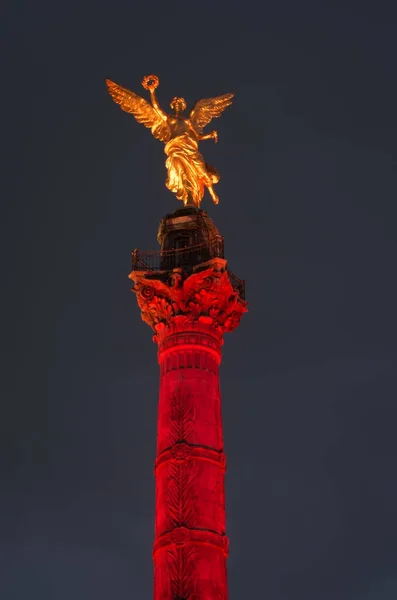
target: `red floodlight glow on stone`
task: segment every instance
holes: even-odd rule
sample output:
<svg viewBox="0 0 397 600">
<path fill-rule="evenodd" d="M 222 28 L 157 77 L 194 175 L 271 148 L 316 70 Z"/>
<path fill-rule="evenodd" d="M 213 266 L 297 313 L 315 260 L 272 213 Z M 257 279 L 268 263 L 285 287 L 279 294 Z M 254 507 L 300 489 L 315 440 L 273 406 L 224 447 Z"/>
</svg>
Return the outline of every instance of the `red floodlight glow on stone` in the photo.
<svg viewBox="0 0 397 600">
<path fill-rule="evenodd" d="M 160 367 L 160 389 L 158 410 L 157 455 L 155 466 L 156 490 L 155 538 L 153 551 L 154 567 L 154 600 L 227 600 L 226 560 L 228 553 L 228 540 L 226 533 L 224 479 L 226 464 L 224 451 L 219 374 L 223 334 L 236 328 L 243 313 L 247 310 L 244 295 L 244 284 L 229 271 L 223 255 L 223 241 L 211 220 L 203 210 L 186 206 L 163 218 L 158 235 L 161 249 L 155 262 L 150 252 L 150 260 L 136 249 L 133 254 L 133 270 L 131 275 L 142 319 L 152 327 L 158 348 L 158 360 Z"/>
</svg>

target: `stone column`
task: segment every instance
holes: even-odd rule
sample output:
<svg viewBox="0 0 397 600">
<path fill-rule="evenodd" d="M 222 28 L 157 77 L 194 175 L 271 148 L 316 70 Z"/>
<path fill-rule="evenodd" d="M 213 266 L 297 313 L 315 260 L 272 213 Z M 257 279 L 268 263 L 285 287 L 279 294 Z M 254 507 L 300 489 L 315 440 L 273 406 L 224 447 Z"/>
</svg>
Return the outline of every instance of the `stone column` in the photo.
<svg viewBox="0 0 397 600">
<path fill-rule="evenodd" d="M 155 467 L 156 493 L 155 539 L 153 552 L 155 571 L 154 600 L 227 600 L 226 558 L 228 553 L 228 540 L 226 536 L 224 478 L 225 466 L 219 381 L 219 369 L 224 332 L 234 330 L 247 306 L 232 285 L 223 259 L 216 258 L 188 274 L 178 268 L 168 274 L 136 271 L 131 274 L 142 317 L 154 330 L 154 340 L 158 345 L 158 357 L 160 368 L 160 389 L 158 413 L 157 454 Z"/>
</svg>

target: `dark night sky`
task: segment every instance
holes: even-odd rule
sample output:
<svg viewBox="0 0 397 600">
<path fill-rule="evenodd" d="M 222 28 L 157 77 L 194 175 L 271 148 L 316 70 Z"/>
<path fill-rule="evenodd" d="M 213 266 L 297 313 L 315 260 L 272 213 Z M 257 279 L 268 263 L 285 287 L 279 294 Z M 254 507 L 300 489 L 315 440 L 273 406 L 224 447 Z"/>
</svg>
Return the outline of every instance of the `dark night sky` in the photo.
<svg viewBox="0 0 397 600">
<path fill-rule="evenodd" d="M 392 2 L 282 0 L 270 3 L 233 1 L 176 2 L 4 0 L 2 6 L 0 58 L 3 87 L 1 99 L 2 184 L 1 188 L 2 298 L 1 456 L 3 473 L 0 500 L 0 597 L 5 600 L 149 599 L 152 595 L 153 481 L 158 383 L 156 349 L 129 290 L 130 252 L 133 248 L 156 249 L 157 224 L 163 215 L 181 206 L 165 188 L 163 145 L 111 102 L 103 82 L 106 76 L 142 94 L 141 76 L 153 72 L 160 76 L 159 98 L 164 107 L 174 95 L 185 95 L 190 105 L 199 98 L 236 91 L 235 103 L 215 126 L 220 130 L 220 143 L 203 142 L 203 155 L 221 171 L 220 206 L 214 207 L 207 195 L 203 204 L 225 237 L 230 268 L 246 282 L 250 310 L 239 330 L 226 338 L 221 376 L 227 461 L 227 515 L 231 549 L 229 563 L 230 600 L 394 600 L 397 596 L 397 335 L 396 235 L 397 155 L 397 23 Z"/>
</svg>

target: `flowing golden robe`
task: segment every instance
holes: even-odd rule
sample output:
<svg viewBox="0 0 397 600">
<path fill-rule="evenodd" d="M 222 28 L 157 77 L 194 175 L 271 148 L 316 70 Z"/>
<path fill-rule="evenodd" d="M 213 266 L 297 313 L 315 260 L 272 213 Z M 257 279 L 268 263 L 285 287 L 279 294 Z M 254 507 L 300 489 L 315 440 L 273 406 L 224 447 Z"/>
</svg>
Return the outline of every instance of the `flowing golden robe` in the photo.
<svg viewBox="0 0 397 600">
<path fill-rule="evenodd" d="M 165 146 L 164 151 L 167 156 L 166 165 L 168 172 L 168 176 L 166 182 L 166 187 L 175 194 L 177 198 L 185 203 L 191 202 L 199 207 L 204 194 L 205 188 L 211 186 L 219 181 L 219 175 L 216 169 L 206 163 L 198 149 L 198 142 L 190 135 L 185 133 L 170 140 Z"/>
</svg>

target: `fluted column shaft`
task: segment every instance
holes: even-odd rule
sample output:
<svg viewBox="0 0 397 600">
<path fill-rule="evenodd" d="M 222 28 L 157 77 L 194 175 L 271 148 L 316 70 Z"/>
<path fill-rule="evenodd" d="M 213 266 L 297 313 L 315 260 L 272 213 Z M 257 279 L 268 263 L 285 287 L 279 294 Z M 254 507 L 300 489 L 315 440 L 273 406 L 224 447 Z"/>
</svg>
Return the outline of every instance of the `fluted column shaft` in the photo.
<svg viewBox="0 0 397 600">
<path fill-rule="evenodd" d="M 225 465 L 218 370 L 221 356 L 221 338 L 210 325 L 198 321 L 181 327 L 165 327 L 159 336 L 160 392 L 159 401 L 156 470 L 156 510 L 154 556 L 155 570 L 155 600 L 173 600 L 180 598 L 199 600 L 227 600 L 226 561 L 228 543 L 225 533 L 225 508 L 224 477 Z"/>
</svg>

